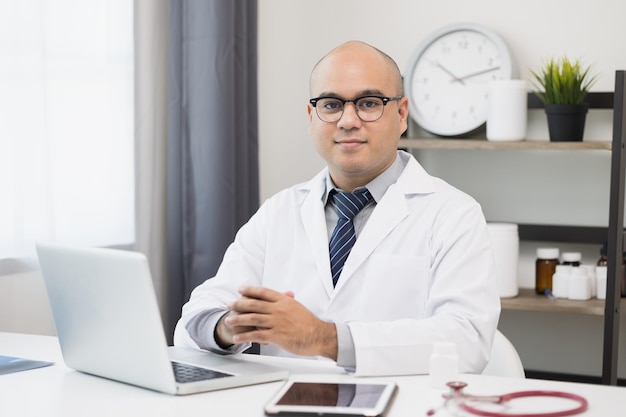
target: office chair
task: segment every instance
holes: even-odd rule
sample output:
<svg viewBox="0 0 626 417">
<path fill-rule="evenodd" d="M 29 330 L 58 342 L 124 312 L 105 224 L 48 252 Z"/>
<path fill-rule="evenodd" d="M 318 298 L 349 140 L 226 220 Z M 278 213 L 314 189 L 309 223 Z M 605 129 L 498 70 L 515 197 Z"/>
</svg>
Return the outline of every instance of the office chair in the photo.
<svg viewBox="0 0 626 417">
<path fill-rule="evenodd" d="M 492 346 L 491 356 L 489 361 L 481 375 L 501 376 L 519 378 L 525 378 L 525 372 L 520 358 L 513 344 L 497 329 Z"/>
</svg>

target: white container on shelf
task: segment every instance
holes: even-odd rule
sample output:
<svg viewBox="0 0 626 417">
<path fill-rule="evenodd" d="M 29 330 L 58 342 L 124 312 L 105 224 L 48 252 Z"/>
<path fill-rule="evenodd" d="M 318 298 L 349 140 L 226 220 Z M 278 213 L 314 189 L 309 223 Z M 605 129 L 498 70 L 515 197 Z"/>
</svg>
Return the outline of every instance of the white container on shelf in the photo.
<svg viewBox="0 0 626 417">
<path fill-rule="evenodd" d="M 556 265 L 556 271 L 552 278 L 552 295 L 557 298 L 562 298 L 567 299 L 569 296 L 569 283 L 570 277 L 572 270 L 572 266 L 568 265 Z"/>
<path fill-rule="evenodd" d="M 596 297 L 597 288 L 596 281 L 596 276 L 595 271 L 596 265 L 590 264 L 582 264 L 580 267 L 585 269 L 589 278 L 590 282 L 591 292 L 591 296 L 592 298 Z"/>
<path fill-rule="evenodd" d="M 514 79 L 512 80 L 497 80 L 489 82 L 487 97 L 488 103 L 486 129 L 487 139 L 493 141 L 516 141 L 525 139 L 527 130 L 527 103 L 528 85 L 525 80 Z"/>
<path fill-rule="evenodd" d="M 572 270 L 569 281 L 569 285 L 568 298 L 572 300 L 589 300 L 591 297 L 591 286 L 590 279 L 588 275 L 586 270 L 580 267 L 573 267 Z"/>
<path fill-rule="evenodd" d="M 493 223 L 491 222 L 487 224 L 494 257 L 496 276 L 496 283 L 499 296 L 503 298 L 516 297 L 519 293 L 519 289 L 517 276 L 519 253 L 519 241 L 518 228 L 517 224 L 509 223 Z"/>
<path fill-rule="evenodd" d="M 596 297 L 603 300 L 606 299 L 607 277 L 607 266 L 596 266 L 595 270 L 596 276 Z"/>
</svg>

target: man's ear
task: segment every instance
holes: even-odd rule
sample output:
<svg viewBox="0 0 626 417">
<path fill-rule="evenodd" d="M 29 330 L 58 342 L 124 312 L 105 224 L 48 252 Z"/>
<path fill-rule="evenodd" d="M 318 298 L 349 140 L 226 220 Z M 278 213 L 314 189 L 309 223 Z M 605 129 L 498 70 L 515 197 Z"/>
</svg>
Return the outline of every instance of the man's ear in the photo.
<svg viewBox="0 0 626 417">
<path fill-rule="evenodd" d="M 309 135 L 311 135 L 311 130 L 312 118 L 314 115 L 314 111 L 313 107 L 310 103 L 308 104 L 307 105 L 307 112 L 309 119 L 309 125 L 307 130 L 308 130 Z"/>
<path fill-rule="evenodd" d="M 403 134 L 408 128 L 409 107 L 408 103 L 408 99 L 407 97 L 403 97 L 399 100 L 398 107 L 398 112 L 400 116 L 401 126 L 401 134 Z"/>
</svg>

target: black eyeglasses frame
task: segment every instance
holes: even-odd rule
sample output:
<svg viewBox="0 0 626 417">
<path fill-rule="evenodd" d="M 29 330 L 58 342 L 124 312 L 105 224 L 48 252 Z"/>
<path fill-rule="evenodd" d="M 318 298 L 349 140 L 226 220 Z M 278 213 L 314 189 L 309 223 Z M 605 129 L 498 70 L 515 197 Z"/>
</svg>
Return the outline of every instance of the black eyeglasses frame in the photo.
<svg viewBox="0 0 626 417">
<path fill-rule="evenodd" d="M 382 116 L 384 112 L 384 107 L 390 102 L 399 100 L 404 97 L 401 95 L 390 97 L 383 96 L 379 95 L 364 95 L 351 100 L 338 97 L 334 96 L 321 96 L 314 98 L 309 99 L 309 103 L 316 109 L 316 114 L 320 120 L 326 123 L 335 123 L 339 121 L 343 115 L 346 103 L 353 103 L 356 108 L 356 103 L 360 100 L 367 98 L 376 98 L 382 100 L 383 110 L 378 118 L 373 120 L 363 120 L 359 114 L 358 109 L 356 112 L 357 116 L 364 122 L 373 122 L 379 120 Z M 329 122 L 321 118 L 317 110 L 317 102 L 324 99 L 332 99 L 337 100 L 342 103 L 342 107 L 341 112 L 337 120 Z"/>
</svg>

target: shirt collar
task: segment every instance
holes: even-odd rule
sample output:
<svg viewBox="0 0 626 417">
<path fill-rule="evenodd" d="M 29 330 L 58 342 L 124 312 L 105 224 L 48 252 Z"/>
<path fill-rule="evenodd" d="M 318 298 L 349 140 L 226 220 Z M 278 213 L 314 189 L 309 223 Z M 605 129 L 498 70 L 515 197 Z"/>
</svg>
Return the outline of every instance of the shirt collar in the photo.
<svg viewBox="0 0 626 417">
<path fill-rule="evenodd" d="M 356 189 L 367 188 L 370 192 L 375 202 L 378 203 L 382 198 L 388 187 L 396 182 L 402 173 L 405 167 L 408 162 L 408 158 L 402 158 L 399 153 L 392 164 L 387 169 L 363 187 L 359 187 Z M 326 185 L 325 191 L 322 196 L 322 200 L 324 207 L 327 203 L 329 194 L 331 190 L 335 189 L 339 190 L 333 182 L 328 172 L 327 172 L 325 181 Z"/>
</svg>

